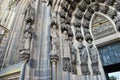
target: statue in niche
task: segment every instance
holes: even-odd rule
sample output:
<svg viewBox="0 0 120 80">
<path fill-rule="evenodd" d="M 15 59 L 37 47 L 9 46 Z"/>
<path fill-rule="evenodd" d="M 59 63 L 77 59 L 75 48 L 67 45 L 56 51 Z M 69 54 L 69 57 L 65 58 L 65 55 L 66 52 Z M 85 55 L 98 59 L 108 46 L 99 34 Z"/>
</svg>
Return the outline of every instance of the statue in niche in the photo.
<svg viewBox="0 0 120 80">
<path fill-rule="evenodd" d="M 26 10 L 25 11 L 25 18 L 26 24 L 30 23 L 31 25 L 34 21 L 35 15 L 35 9 L 33 8 L 31 3 L 29 3 Z"/>
<path fill-rule="evenodd" d="M 53 28 L 51 30 L 52 44 L 52 50 L 51 54 L 57 54 L 58 44 L 58 36 L 59 38 L 56 28 L 57 30 L 57 26 L 55 25 L 53 25 Z"/>
<path fill-rule="evenodd" d="M 81 63 L 83 64 L 87 64 L 88 62 L 88 56 L 87 51 L 84 45 L 83 46 L 82 42 L 79 48 L 80 55 Z"/>
<path fill-rule="evenodd" d="M 98 63 L 98 56 L 96 48 L 91 44 L 89 46 L 89 52 L 91 59 L 91 61 L 93 64 Z"/>
<path fill-rule="evenodd" d="M 64 30 L 63 33 L 63 37 L 62 35 L 63 41 L 62 40 L 63 44 L 63 52 L 65 57 L 68 57 L 70 51 L 69 48 L 68 35 L 67 31 Z"/>
<path fill-rule="evenodd" d="M 30 2 L 29 5 L 28 5 L 26 10 L 25 13 L 25 22 L 26 24 L 23 37 L 23 49 L 28 50 L 30 49 L 30 45 L 32 36 L 32 29 L 31 25 L 33 24 L 35 16 L 34 17 L 35 13 L 35 9 L 31 6 Z"/>
<path fill-rule="evenodd" d="M 88 67 L 88 54 L 86 48 L 82 43 L 83 42 L 80 42 L 78 47 L 80 55 L 81 65 L 82 74 L 85 75 L 89 75 L 90 73 Z"/>
<path fill-rule="evenodd" d="M 74 46 L 72 41 L 70 44 L 70 48 L 71 58 L 72 68 L 72 72 L 73 74 L 77 74 L 76 64 L 77 62 L 77 51 Z"/>
</svg>

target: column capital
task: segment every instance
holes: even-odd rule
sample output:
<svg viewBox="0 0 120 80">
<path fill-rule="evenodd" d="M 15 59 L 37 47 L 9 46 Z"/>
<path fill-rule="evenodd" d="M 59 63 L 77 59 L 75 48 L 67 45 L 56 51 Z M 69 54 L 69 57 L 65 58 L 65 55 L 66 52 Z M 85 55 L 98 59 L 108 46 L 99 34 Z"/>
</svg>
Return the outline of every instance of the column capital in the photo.
<svg viewBox="0 0 120 80">
<path fill-rule="evenodd" d="M 58 55 L 50 55 L 50 58 L 51 62 L 57 62 L 59 58 Z"/>
<path fill-rule="evenodd" d="M 20 57 L 22 62 L 28 62 L 30 55 L 30 51 L 25 49 L 21 49 L 23 50 L 20 50 Z"/>
</svg>

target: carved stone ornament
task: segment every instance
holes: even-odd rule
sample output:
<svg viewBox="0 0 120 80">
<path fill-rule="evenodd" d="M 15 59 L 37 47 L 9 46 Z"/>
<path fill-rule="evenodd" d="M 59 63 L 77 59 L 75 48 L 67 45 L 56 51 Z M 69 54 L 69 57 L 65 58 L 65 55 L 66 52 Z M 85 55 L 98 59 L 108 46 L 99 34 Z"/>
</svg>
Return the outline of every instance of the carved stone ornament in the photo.
<svg viewBox="0 0 120 80">
<path fill-rule="evenodd" d="M 76 18 L 75 19 L 73 24 L 77 29 L 77 27 L 80 28 L 81 26 L 81 20 L 80 20 Z"/>
<path fill-rule="evenodd" d="M 90 44 L 88 49 L 89 51 L 90 56 L 91 60 L 91 61 L 93 64 L 98 63 L 98 53 L 96 48 L 91 44 Z"/>
<path fill-rule="evenodd" d="M 92 16 L 92 14 L 91 14 L 87 11 L 84 16 L 84 19 L 88 20 L 89 22 Z"/>
<path fill-rule="evenodd" d="M 50 55 L 50 61 L 53 62 L 57 62 L 59 58 L 58 55 Z"/>
<path fill-rule="evenodd" d="M 62 24 L 61 25 L 62 32 L 67 31 L 68 31 L 69 24 L 64 23 Z"/>
<path fill-rule="evenodd" d="M 101 8 L 101 12 L 105 14 L 107 14 L 107 13 L 109 9 L 109 7 L 107 6 L 102 6 Z"/>
<path fill-rule="evenodd" d="M 83 28 L 85 28 L 89 29 L 89 21 L 85 20 L 84 20 L 82 24 Z"/>
<path fill-rule="evenodd" d="M 97 3 L 95 4 L 94 5 L 94 9 L 95 11 L 99 11 L 100 7 L 101 6 Z"/>
<path fill-rule="evenodd" d="M 35 15 L 35 10 L 32 6 L 31 3 L 29 3 L 25 12 L 25 20 L 26 24 L 30 23 L 31 25 L 34 21 Z"/>
<path fill-rule="evenodd" d="M 119 32 L 120 30 L 120 20 L 116 22 L 116 27 Z"/>
<path fill-rule="evenodd" d="M 90 75 L 90 72 L 87 64 L 81 64 L 81 69 L 82 75 Z"/>
<path fill-rule="evenodd" d="M 90 0 L 83 0 L 88 4 L 90 4 Z"/>
<path fill-rule="evenodd" d="M 76 6 L 78 2 L 77 1 L 78 0 L 76 0 L 74 1 L 73 1 L 70 7 L 73 11 L 76 9 Z"/>
<path fill-rule="evenodd" d="M 68 57 L 64 57 L 63 60 L 63 70 L 66 71 L 71 72 L 71 70 L 70 59 Z"/>
<path fill-rule="evenodd" d="M 104 0 L 97 0 L 97 2 L 104 3 L 106 1 Z"/>
<path fill-rule="evenodd" d="M 116 10 L 120 11 L 120 2 L 117 2 L 115 5 Z"/>
<path fill-rule="evenodd" d="M 85 1 L 81 1 L 83 2 L 77 7 L 83 12 L 86 10 L 87 4 Z"/>
<path fill-rule="evenodd" d="M 99 66 L 98 68 L 98 63 L 95 63 L 90 66 L 92 66 L 93 74 L 94 75 L 100 75 Z"/>
<path fill-rule="evenodd" d="M 52 29 L 55 25 L 55 29 L 58 29 L 58 26 L 56 22 L 54 21 L 51 22 L 51 25 Z"/>
<path fill-rule="evenodd" d="M 72 28 L 68 28 L 68 38 L 73 38 L 73 33 L 71 29 Z"/>
<path fill-rule="evenodd" d="M 85 39 L 88 43 L 89 39 L 91 41 L 93 41 L 92 37 L 90 33 L 85 33 Z"/>
<path fill-rule="evenodd" d="M 81 32 L 81 29 L 79 28 L 76 29 L 76 34 L 75 34 L 77 42 L 78 41 L 82 41 L 83 40 L 83 36 Z"/>
<path fill-rule="evenodd" d="M 60 17 L 65 19 L 66 17 L 66 13 L 63 9 L 60 13 Z"/>
<path fill-rule="evenodd" d="M 80 45 L 82 46 L 79 48 L 80 57 L 81 61 L 81 64 L 88 64 L 88 53 L 85 46 L 84 45 Z"/>
<path fill-rule="evenodd" d="M 77 10 L 75 14 L 75 17 L 79 19 L 82 19 L 83 15 L 82 11 L 78 9 Z"/>
<path fill-rule="evenodd" d="M 74 46 L 72 41 L 69 45 L 70 47 L 71 58 L 71 62 L 72 64 L 76 64 L 77 62 L 77 58 L 76 60 L 77 56 L 77 51 Z"/>
<path fill-rule="evenodd" d="M 111 10 L 111 12 L 110 10 L 108 14 L 112 19 L 116 18 L 114 17 L 117 16 L 117 12 L 115 10 Z"/>
<path fill-rule="evenodd" d="M 51 54 L 57 55 L 59 46 L 59 42 L 57 41 L 59 41 L 59 37 L 57 31 L 57 26 L 55 25 L 53 25 L 51 29 L 51 35 L 52 39 L 51 44 L 52 42 L 52 47 Z"/>
<path fill-rule="evenodd" d="M 89 13 L 93 14 L 95 12 L 93 8 L 91 7 L 88 8 Z"/>
<path fill-rule="evenodd" d="M 106 4 L 112 6 L 113 6 L 116 0 L 106 0 Z"/>
<path fill-rule="evenodd" d="M 68 9 L 68 7 L 69 5 L 67 1 L 66 0 L 63 4 L 62 2 L 62 8 L 63 8 L 66 13 Z"/>
<path fill-rule="evenodd" d="M 30 51 L 25 49 L 21 49 L 23 50 L 20 50 L 20 57 L 23 63 L 24 62 L 28 62 L 30 55 Z"/>
</svg>

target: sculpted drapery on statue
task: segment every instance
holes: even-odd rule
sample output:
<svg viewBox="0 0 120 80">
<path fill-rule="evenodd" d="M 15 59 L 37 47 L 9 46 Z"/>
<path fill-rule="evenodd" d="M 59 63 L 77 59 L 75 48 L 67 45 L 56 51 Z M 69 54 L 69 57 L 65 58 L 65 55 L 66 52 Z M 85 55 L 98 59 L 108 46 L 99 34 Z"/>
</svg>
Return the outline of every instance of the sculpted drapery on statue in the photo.
<svg viewBox="0 0 120 80">
<path fill-rule="evenodd" d="M 63 41 L 62 40 L 63 44 L 63 49 L 64 57 L 70 57 L 70 53 L 69 55 L 70 51 L 68 38 L 67 31 L 63 31 L 63 37 L 62 35 Z"/>
<path fill-rule="evenodd" d="M 23 61 L 26 60 L 28 60 L 30 53 L 30 44 L 31 46 L 30 42 L 31 44 L 32 34 L 32 27 L 31 27 L 34 22 L 35 14 L 35 10 L 32 6 L 31 3 L 29 3 L 25 11 L 25 28 L 23 36 L 23 43 L 22 50 L 20 50 L 21 54 L 21 57 Z"/>
<path fill-rule="evenodd" d="M 91 44 L 89 46 L 89 53 L 91 58 L 91 62 L 94 63 L 98 63 L 98 57 L 96 48 Z"/>
<path fill-rule="evenodd" d="M 58 27 L 56 23 L 54 23 L 50 26 L 52 26 L 51 32 L 52 42 L 51 41 L 52 45 L 52 49 L 51 54 L 57 54 L 59 46 L 58 40 L 59 42 L 59 37 L 57 31 L 57 27 Z"/>
<path fill-rule="evenodd" d="M 78 47 L 80 55 L 81 66 L 81 70 L 83 75 L 89 75 L 90 74 L 88 66 L 88 53 L 85 46 L 84 46 L 82 42 L 79 42 L 79 46 Z"/>
</svg>

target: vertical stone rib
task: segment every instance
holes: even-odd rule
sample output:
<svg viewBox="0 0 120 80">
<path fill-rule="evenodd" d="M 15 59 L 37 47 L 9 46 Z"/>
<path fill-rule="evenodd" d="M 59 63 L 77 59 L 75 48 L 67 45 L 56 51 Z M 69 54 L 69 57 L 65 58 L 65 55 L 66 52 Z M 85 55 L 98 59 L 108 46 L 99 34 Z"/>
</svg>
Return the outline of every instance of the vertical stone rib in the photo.
<svg viewBox="0 0 120 80">
<path fill-rule="evenodd" d="M 46 2 L 43 2 L 42 5 L 43 12 L 42 17 L 43 15 L 42 24 L 43 22 L 42 28 L 43 26 L 42 32 L 43 30 L 42 40 L 42 44 L 41 48 L 42 48 L 41 54 L 40 67 L 40 80 L 50 80 L 50 73 L 49 72 L 50 68 L 49 70 L 50 65 L 49 67 L 50 63 L 50 56 L 49 58 L 50 48 L 49 50 L 50 46 L 50 8 L 48 7 Z"/>
</svg>

